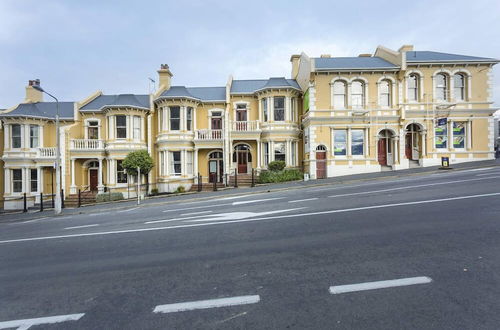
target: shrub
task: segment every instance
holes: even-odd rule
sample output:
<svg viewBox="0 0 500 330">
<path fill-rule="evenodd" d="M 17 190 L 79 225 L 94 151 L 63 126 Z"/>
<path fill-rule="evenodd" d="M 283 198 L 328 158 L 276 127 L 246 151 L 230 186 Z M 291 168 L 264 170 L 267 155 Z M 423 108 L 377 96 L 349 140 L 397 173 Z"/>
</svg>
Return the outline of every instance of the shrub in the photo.
<svg viewBox="0 0 500 330">
<path fill-rule="evenodd" d="M 100 202 L 115 201 L 124 199 L 123 196 L 124 195 L 120 192 L 114 192 L 112 193 L 102 193 L 97 195 L 96 198 L 96 202 Z"/>
<path fill-rule="evenodd" d="M 178 188 L 173 192 L 176 193 L 184 193 L 185 191 L 185 187 L 181 185 L 182 186 L 178 186 Z"/>
<path fill-rule="evenodd" d="M 264 171 L 260 173 L 258 183 L 274 183 L 292 181 L 299 180 L 303 180 L 303 174 L 300 170 L 294 169 L 285 169 L 281 171 Z"/>
<path fill-rule="evenodd" d="M 285 161 L 273 161 L 268 164 L 268 169 L 271 171 L 281 171 L 285 168 L 286 164 Z"/>
<path fill-rule="evenodd" d="M 158 195 L 159 192 L 157 188 L 155 188 L 151 190 L 151 195 L 154 196 Z"/>
</svg>

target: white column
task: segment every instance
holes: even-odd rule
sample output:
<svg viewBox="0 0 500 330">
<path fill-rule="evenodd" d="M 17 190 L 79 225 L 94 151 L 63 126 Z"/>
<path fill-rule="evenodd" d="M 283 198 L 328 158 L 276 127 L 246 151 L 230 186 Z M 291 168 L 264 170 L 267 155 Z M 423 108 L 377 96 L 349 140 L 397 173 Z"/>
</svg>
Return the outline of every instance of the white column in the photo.
<svg viewBox="0 0 500 330">
<path fill-rule="evenodd" d="M 75 175 L 75 159 L 71 159 L 71 181 L 70 192 L 71 194 L 75 194 L 76 192 Z"/>
<path fill-rule="evenodd" d="M 133 137 L 133 133 L 132 135 L 133 129 L 132 130 L 133 123 L 133 117 L 129 115 L 126 115 L 126 135 L 127 139 L 132 139 Z"/>
<path fill-rule="evenodd" d="M 347 132 L 347 140 L 346 138 L 347 142 L 347 155 L 348 157 L 352 155 L 351 150 L 352 141 L 351 140 L 351 127 L 348 127 Z"/>
<path fill-rule="evenodd" d="M 102 192 L 104 190 L 103 183 L 103 171 L 102 173 L 103 160 L 102 158 L 98 158 L 99 163 L 98 174 L 98 188 L 99 192 Z"/>
<path fill-rule="evenodd" d="M 10 149 L 10 137 L 11 133 L 10 126 L 9 124 L 5 124 L 4 127 L 4 149 L 6 150 Z"/>
<path fill-rule="evenodd" d="M 153 145 L 152 136 L 152 116 L 150 113 L 147 117 L 147 142 L 148 150 L 149 154 L 152 154 L 152 143 Z M 145 131 L 143 134 L 143 139 L 145 139 Z"/>
<path fill-rule="evenodd" d="M 39 127 L 39 147 L 44 147 L 44 127 L 45 126 L 41 125 Z"/>
<path fill-rule="evenodd" d="M 30 125 L 28 124 L 26 124 L 22 126 L 24 133 L 24 144 L 21 146 L 24 148 L 30 149 Z"/>
<path fill-rule="evenodd" d="M 187 165 L 186 167 L 186 162 L 187 154 L 186 150 L 182 150 L 181 153 L 181 175 L 185 175 L 186 173 Z"/>
<path fill-rule="evenodd" d="M 6 195 L 11 193 L 11 177 L 10 179 L 11 169 L 9 168 L 4 168 L 4 181 L 5 179 L 4 186 L 4 192 Z"/>
<path fill-rule="evenodd" d="M 39 166 L 37 168 L 37 182 L 38 194 L 43 193 L 43 168 Z"/>
<path fill-rule="evenodd" d="M 291 115 L 290 117 L 291 105 L 290 98 L 291 97 L 287 96 L 285 98 L 285 114 L 284 118 L 285 122 L 290 120 Z"/>
<path fill-rule="evenodd" d="M 468 150 L 472 149 L 472 120 L 468 120 L 467 122 L 466 131 L 465 130 L 466 136 L 466 149 Z"/>
<path fill-rule="evenodd" d="M 268 119 L 270 122 L 274 121 L 274 97 L 269 97 L 268 100 Z"/>
<path fill-rule="evenodd" d="M 29 185 L 30 178 L 28 174 L 28 169 L 27 167 L 23 167 L 22 170 L 22 187 L 23 187 L 22 191 L 24 194 L 24 192 L 28 193 L 30 192 Z"/>
<path fill-rule="evenodd" d="M 115 184 L 116 182 L 115 167 L 116 167 L 114 159 L 110 159 L 108 160 L 109 174 L 108 183 L 111 184 Z"/>
<path fill-rule="evenodd" d="M 158 132 L 161 132 L 162 130 L 162 123 L 163 111 L 163 107 L 159 107 L 161 108 L 158 108 L 157 116 L 157 120 Z"/>
<path fill-rule="evenodd" d="M 257 169 L 260 169 L 261 167 L 261 143 L 260 139 L 258 140 L 257 141 Z"/>
<path fill-rule="evenodd" d="M 108 116 L 108 127 L 109 137 L 107 137 L 111 140 L 114 140 L 115 138 L 115 116 Z"/>
<path fill-rule="evenodd" d="M 364 155 L 365 157 L 369 157 L 370 152 L 369 147 L 369 129 L 368 126 L 365 130 L 364 139 Z"/>
<path fill-rule="evenodd" d="M 285 142 L 285 160 L 286 166 L 290 166 L 291 164 L 291 157 L 290 159 L 291 153 L 291 145 L 290 140 L 287 139 Z"/>
<path fill-rule="evenodd" d="M 193 156 L 193 171 L 194 171 L 193 175 L 196 176 L 198 175 L 198 150 L 196 147 L 193 152 L 194 153 Z"/>
<path fill-rule="evenodd" d="M 420 134 L 422 143 L 422 157 L 425 157 L 426 155 L 426 145 L 427 135 L 425 130 L 421 131 L 420 130 Z"/>
<path fill-rule="evenodd" d="M 269 162 L 274 161 L 274 141 L 269 141 Z"/>
<path fill-rule="evenodd" d="M 166 176 L 169 176 L 170 174 L 170 170 L 169 161 L 170 157 L 169 152 L 167 149 L 165 152 L 164 150 L 165 155 L 164 160 L 165 158 L 165 172 L 164 172 Z"/>
</svg>

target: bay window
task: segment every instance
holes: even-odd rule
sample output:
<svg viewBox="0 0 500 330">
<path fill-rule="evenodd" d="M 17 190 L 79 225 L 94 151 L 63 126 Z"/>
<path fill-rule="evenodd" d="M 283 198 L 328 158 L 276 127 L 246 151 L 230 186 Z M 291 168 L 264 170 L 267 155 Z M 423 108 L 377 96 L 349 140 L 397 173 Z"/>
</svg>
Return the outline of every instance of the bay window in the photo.
<svg viewBox="0 0 500 330">
<path fill-rule="evenodd" d="M 39 147 L 39 126 L 37 125 L 30 125 L 30 148 L 35 148 Z"/>
<path fill-rule="evenodd" d="M 36 169 L 30 169 L 30 191 L 33 192 L 37 192 L 38 190 L 38 170 Z"/>
<path fill-rule="evenodd" d="M 140 140 L 141 138 L 141 120 L 140 116 L 133 116 L 133 139 L 136 140 Z"/>
<path fill-rule="evenodd" d="M 191 131 L 192 130 L 192 126 L 193 108 L 191 107 L 187 107 L 186 112 L 186 129 L 187 131 Z"/>
<path fill-rule="evenodd" d="M 297 143 L 296 141 L 292 141 L 291 146 L 291 164 L 292 166 L 296 166 L 296 154 L 297 150 L 296 149 Z"/>
<path fill-rule="evenodd" d="M 274 144 L 274 160 L 277 161 L 286 161 L 286 147 L 284 142 L 279 142 Z"/>
<path fill-rule="evenodd" d="M 171 152 L 170 153 L 170 173 L 171 175 L 180 176 L 182 173 L 181 156 L 181 152 L 179 151 L 173 151 Z"/>
<path fill-rule="evenodd" d="M 187 151 L 186 154 L 186 175 L 193 175 L 193 152 L 191 151 Z"/>
<path fill-rule="evenodd" d="M 127 117 L 124 115 L 117 115 L 116 118 L 116 138 L 121 139 L 126 139 L 127 137 Z"/>
<path fill-rule="evenodd" d="M 261 101 L 261 103 L 263 114 L 263 119 L 266 123 L 268 120 L 268 105 L 267 98 L 263 98 Z"/>
<path fill-rule="evenodd" d="M 12 179 L 13 191 L 14 193 L 18 193 L 22 192 L 23 188 L 22 190 L 23 183 L 22 180 L 22 169 L 12 169 Z"/>
<path fill-rule="evenodd" d="M 347 146 L 347 130 L 343 129 L 341 130 L 334 130 L 334 144 L 334 155 L 337 156 L 346 156 Z"/>
<path fill-rule="evenodd" d="M 11 126 L 11 136 L 12 148 L 21 148 L 21 125 L 19 124 L 14 124 L 12 125 Z"/>
<path fill-rule="evenodd" d="M 116 163 L 117 183 L 127 183 L 127 175 L 124 168 L 123 167 L 123 163 L 122 165 L 123 160 L 117 160 Z"/>
<path fill-rule="evenodd" d="M 268 142 L 264 142 L 263 144 L 264 156 L 264 164 L 266 167 L 269 163 L 269 144 Z"/>
<path fill-rule="evenodd" d="M 274 97 L 274 121 L 284 121 L 285 119 L 285 97 Z"/>
<path fill-rule="evenodd" d="M 171 107 L 170 108 L 170 130 L 179 130 L 180 128 L 180 107 L 178 106 L 173 106 Z"/>
</svg>

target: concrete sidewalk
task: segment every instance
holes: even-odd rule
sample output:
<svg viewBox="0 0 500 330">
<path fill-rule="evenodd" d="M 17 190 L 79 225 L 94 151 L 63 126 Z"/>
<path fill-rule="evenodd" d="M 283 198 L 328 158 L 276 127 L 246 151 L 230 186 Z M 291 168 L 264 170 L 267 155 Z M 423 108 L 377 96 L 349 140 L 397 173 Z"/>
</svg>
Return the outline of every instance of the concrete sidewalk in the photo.
<svg viewBox="0 0 500 330">
<path fill-rule="evenodd" d="M 141 207 L 150 205 L 173 204 L 179 202 L 207 200 L 224 196 L 233 196 L 275 191 L 294 189 L 300 189 L 304 187 L 325 186 L 367 181 L 388 179 L 436 173 L 448 173 L 452 171 L 457 171 L 487 167 L 500 166 L 500 159 L 465 163 L 453 165 L 451 170 L 444 171 L 439 169 L 439 166 L 392 171 L 350 175 L 317 180 L 285 182 L 286 183 L 260 184 L 255 187 L 225 188 L 215 192 L 193 192 L 181 194 L 175 194 L 149 197 L 141 202 Z M 137 206 L 137 200 L 124 200 L 83 206 L 79 208 L 64 208 L 61 215 L 83 214 L 124 209 Z M 34 210 L 30 210 L 26 213 L 18 212 L 0 214 L 0 223 L 8 222 L 23 221 L 54 216 L 52 208 L 42 212 Z"/>
</svg>

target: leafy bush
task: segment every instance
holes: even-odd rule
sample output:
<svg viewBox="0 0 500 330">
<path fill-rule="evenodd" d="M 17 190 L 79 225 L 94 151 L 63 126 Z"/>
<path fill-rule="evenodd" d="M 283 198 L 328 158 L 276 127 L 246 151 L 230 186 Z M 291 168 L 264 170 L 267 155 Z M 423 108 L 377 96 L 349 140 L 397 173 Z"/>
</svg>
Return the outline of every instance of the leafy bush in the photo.
<svg viewBox="0 0 500 330">
<path fill-rule="evenodd" d="M 300 170 L 294 169 L 285 169 L 281 171 L 264 171 L 260 173 L 258 183 L 274 183 L 292 181 L 299 180 L 303 180 L 303 174 Z"/>
<path fill-rule="evenodd" d="M 159 192 L 157 188 L 155 188 L 151 190 L 151 195 L 154 196 L 158 195 Z"/>
<path fill-rule="evenodd" d="M 271 171 L 282 171 L 286 166 L 286 165 L 285 161 L 273 161 L 268 164 L 268 169 Z"/>
<path fill-rule="evenodd" d="M 96 202 L 100 202 L 115 201 L 124 199 L 123 194 L 120 192 L 115 192 L 111 193 L 102 193 L 97 195 L 96 198 Z"/>
<path fill-rule="evenodd" d="M 176 193 L 183 193 L 185 192 L 185 188 L 184 186 L 180 186 L 173 192 Z"/>
</svg>

